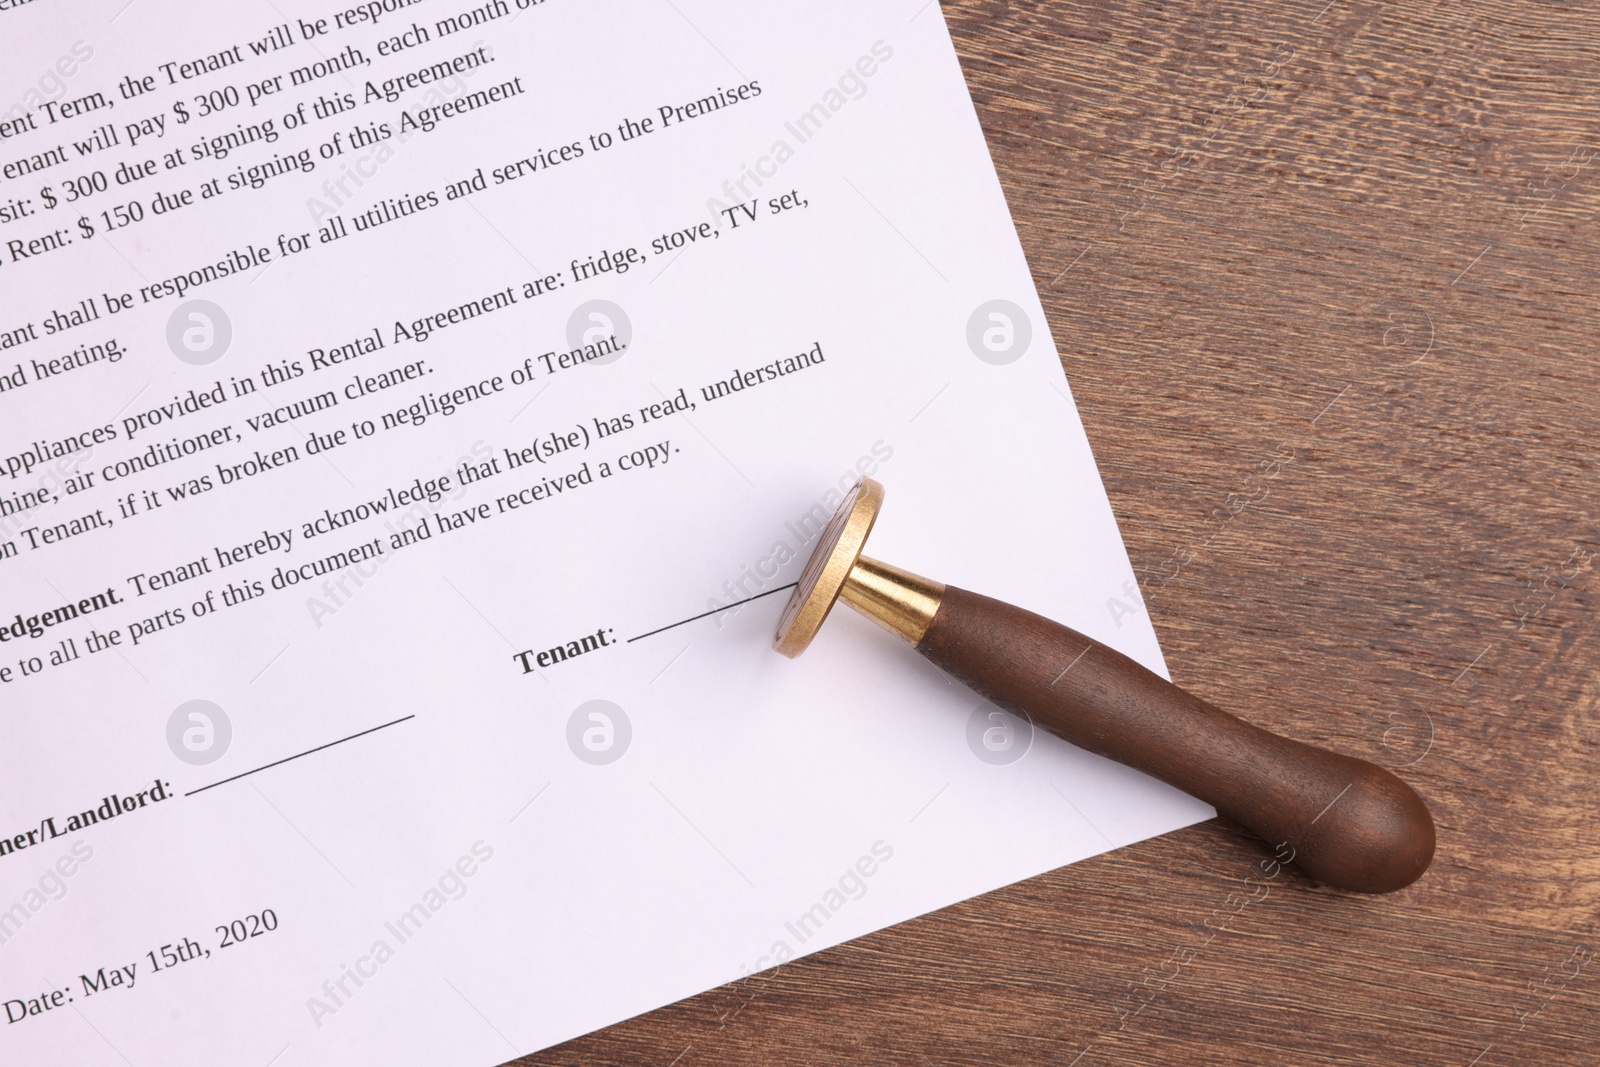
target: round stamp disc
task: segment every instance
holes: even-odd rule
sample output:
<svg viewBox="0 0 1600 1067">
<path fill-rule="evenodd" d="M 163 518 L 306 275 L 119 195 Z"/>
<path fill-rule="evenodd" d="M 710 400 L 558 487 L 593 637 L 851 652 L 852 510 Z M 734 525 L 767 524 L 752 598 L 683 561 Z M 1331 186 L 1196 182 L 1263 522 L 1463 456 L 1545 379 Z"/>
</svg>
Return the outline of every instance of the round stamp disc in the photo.
<svg viewBox="0 0 1600 1067">
<path fill-rule="evenodd" d="M 862 478 L 843 501 L 820 538 L 781 617 L 774 640 L 774 649 L 788 657 L 796 657 L 810 644 L 835 603 L 846 580 L 857 561 L 883 503 L 884 490 L 881 484 L 869 478 Z"/>
</svg>

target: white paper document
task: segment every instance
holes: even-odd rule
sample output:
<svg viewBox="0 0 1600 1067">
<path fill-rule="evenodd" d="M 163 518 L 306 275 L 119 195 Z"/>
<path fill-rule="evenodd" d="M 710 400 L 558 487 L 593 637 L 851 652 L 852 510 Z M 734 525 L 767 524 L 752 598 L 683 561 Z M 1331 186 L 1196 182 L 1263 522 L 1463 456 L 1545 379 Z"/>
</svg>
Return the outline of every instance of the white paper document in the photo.
<svg viewBox="0 0 1600 1067">
<path fill-rule="evenodd" d="M 888 487 L 872 556 L 1051 616 L 1162 670 L 1159 652 L 938 6 L 920 0 L 773 5 L 687 0 L 421 0 L 245 5 L 179 0 L 0 0 L 0 1064 L 495 1064 L 1034 874 L 1211 816 L 1210 807 L 999 713 L 871 623 L 841 608 L 798 661 L 771 652 L 774 624 L 823 523 L 863 474 Z"/>
</svg>

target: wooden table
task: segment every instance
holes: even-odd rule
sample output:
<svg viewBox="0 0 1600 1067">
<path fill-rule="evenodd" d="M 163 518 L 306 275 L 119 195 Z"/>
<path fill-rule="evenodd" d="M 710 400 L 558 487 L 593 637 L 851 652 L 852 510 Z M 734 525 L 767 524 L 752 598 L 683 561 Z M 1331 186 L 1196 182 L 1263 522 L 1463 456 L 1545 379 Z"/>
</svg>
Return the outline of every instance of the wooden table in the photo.
<svg viewBox="0 0 1600 1067">
<path fill-rule="evenodd" d="M 1412 889 L 1377 899 L 1319 889 L 1293 873 L 1259 885 L 1260 846 L 1217 821 L 1083 862 L 653 1013 L 520 1062 L 527 1064 L 1291 1064 L 1474 1065 L 1595 1063 L 1600 1051 L 1600 646 L 1592 620 L 1600 583 L 1600 374 L 1596 360 L 1600 190 L 1600 8 L 1500 0 L 1071 2 L 960 0 L 944 5 L 1062 356 L 1176 682 L 1277 731 L 1395 767 L 1431 801 L 1440 835 L 1435 867 Z"/>
</svg>

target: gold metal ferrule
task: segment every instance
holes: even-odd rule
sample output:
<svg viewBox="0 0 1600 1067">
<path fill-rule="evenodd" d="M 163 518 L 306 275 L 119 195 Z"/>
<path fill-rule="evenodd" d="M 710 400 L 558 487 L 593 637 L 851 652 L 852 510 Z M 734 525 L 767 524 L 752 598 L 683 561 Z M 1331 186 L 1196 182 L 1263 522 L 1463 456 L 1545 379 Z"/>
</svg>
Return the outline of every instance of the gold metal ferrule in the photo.
<svg viewBox="0 0 1600 1067">
<path fill-rule="evenodd" d="M 914 645 L 920 642 L 933 622 L 945 591 L 944 585 L 862 555 L 852 568 L 840 592 L 839 597 L 858 611 Z"/>
</svg>

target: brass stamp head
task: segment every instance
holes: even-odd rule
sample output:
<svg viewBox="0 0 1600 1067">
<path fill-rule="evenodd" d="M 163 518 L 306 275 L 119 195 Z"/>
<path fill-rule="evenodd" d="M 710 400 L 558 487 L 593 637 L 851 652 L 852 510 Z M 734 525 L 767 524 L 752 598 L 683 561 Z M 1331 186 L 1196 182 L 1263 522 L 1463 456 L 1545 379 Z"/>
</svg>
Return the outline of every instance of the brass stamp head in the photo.
<svg viewBox="0 0 1600 1067">
<path fill-rule="evenodd" d="M 774 646 L 777 651 L 792 659 L 807 648 L 831 610 L 859 557 L 883 503 L 884 491 L 881 483 L 864 477 L 846 497 L 822 534 L 780 619 Z"/>
<path fill-rule="evenodd" d="M 842 598 L 853 607 L 914 644 L 921 640 L 937 611 L 944 586 L 861 555 L 885 498 L 882 484 L 865 477 L 848 494 L 822 534 L 781 617 L 774 640 L 775 650 L 794 659 L 810 645 L 837 600 Z"/>
</svg>

